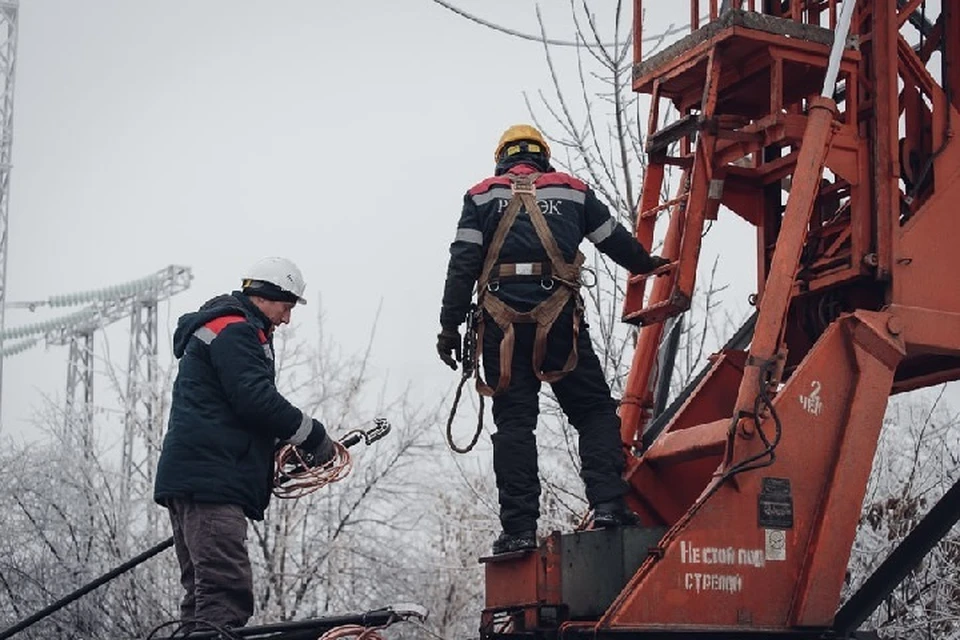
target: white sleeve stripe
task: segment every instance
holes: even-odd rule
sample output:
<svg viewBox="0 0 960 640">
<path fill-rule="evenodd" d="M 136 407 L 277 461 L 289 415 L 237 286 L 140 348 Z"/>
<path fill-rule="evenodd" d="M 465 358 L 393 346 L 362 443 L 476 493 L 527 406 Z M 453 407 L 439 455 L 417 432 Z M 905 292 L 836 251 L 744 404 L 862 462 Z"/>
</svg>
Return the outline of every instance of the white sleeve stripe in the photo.
<svg viewBox="0 0 960 640">
<path fill-rule="evenodd" d="M 471 196 L 475 206 L 482 206 L 497 198 L 506 199 L 511 199 L 512 193 L 508 186 L 498 185 L 493 187 L 488 191 L 484 193 Z"/>
<path fill-rule="evenodd" d="M 598 244 L 609 238 L 615 229 L 617 224 L 615 220 L 611 217 L 592 232 L 588 233 L 586 237 L 594 244 Z"/>
<path fill-rule="evenodd" d="M 479 230 L 464 228 L 458 228 L 454 241 L 455 242 L 465 242 L 474 244 L 483 245 L 483 233 Z"/>
<path fill-rule="evenodd" d="M 302 420 L 297 430 L 287 441 L 289 444 L 298 445 L 303 443 L 310 435 L 312 430 L 313 424 L 313 419 L 301 410 Z"/>
<path fill-rule="evenodd" d="M 581 205 L 585 203 L 585 193 L 574 188 L 563 186 L 552 186 L 537 189 L 537 200 L 552 199 L 567 200 Z"/>
<path fill-rule="evenodd" d="M 217 335 L 213 330 L 205 326 L 198 328 L 194 333 L 195 338 L 196 337 L 209 346 L 217 336 Z"/>
</svg>

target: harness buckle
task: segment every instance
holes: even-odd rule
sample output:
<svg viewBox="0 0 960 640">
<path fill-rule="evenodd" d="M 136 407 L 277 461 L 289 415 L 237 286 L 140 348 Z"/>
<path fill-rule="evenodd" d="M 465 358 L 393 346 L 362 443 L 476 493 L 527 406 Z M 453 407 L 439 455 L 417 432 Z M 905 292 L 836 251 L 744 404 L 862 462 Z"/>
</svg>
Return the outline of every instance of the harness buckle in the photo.
<svg viewBox="0 0 960 640">
<path fill-rule="evenodd" d="M 522 181 L 516 180 L 511 182 L 511 190 L 513 194 L 520 195 L 527 195 L 536 196 L 536 189 L 535 185 L 532 181 L 524 180 Z"/>
<path fill-rule="evenodd" d="M 486 286 L 487 291 L 492 293 L 498 291 L 500 288 L 500 280 L 488 282 Z"/>
<path fill-rule="evenodd" d="M 544 290 L 549 291 L 553 289 L 555 285 L 555 282 L 553 278 L 548 276 L 548 277 L 541 278 L 541 283 L 540 281 L 541 286 Z"/>
</svg>

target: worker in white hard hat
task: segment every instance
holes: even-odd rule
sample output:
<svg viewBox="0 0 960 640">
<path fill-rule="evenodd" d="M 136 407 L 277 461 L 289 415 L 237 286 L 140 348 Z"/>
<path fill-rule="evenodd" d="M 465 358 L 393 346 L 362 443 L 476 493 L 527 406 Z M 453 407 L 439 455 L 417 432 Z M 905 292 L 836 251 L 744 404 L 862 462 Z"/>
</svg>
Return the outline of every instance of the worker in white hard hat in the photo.
<svg viewBox="0 0 960 640">
<path fill-rule="evenodd" d="M 245 544 L 248 519 L 262 520 L 271 495 L 275 449 L 282 444 L 295 444 L 314 465 L 332 460 L 336 450 L 322 423 L 286 400 L 276 388 L 272 336 L 276 326 L 289 323 L 294 306 L 305 303 L 302 273 L 290 259 L 270 257 L 256 263 L 242 275 L 240 290 L 208 300 L 198 311 L 180 317 L 174 336 L 174 354 L 179 360 L 178 374 L 174 383 L 168 428 L 159 460 L 153 498 L 169 510 L 184 594 L 181 604 L 181 618 L 230 627 L 244 627 L 254 610 L 251 567 Z"/>
</svg>

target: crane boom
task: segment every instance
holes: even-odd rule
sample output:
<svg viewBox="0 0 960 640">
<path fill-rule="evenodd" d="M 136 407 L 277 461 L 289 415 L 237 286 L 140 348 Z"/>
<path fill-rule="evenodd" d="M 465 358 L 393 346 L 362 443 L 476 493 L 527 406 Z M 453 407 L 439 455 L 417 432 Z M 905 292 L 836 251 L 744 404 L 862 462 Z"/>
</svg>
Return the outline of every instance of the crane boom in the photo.
<svg viewBox="0 0 960 640">
<path fill-rule="evenodd" d="M 642 532 L 554 534 L 532 555 L 487 559 L 487 606 L 480 625 L 483 638 L 743 638 L 818 638 L 846 634 L 864 618 L 864 607 L 883 598 L 876 581 L 833 624 L 889 395 L 960 378 L 960 291 L 942 281 L 960 270 L 960 227 L 953 204 L 960 198 L 960 144 L 953 135 L 960 104 L 960 7 L 951 2 L 928 8 L 924 0 L 775 0 L 709 1 L 709 19 L 700 25 L 701 1 L 689 0 L 692 33 L 646 60 L 641 53 L 643 1 L 635 0 L 633 89 L 651 96 L 644 181 L 635 234 L 648 247 L 665 222 L 663 254 L 672 260 L 669 274 L 646 289 L 647 275 L 630 276 L 622 319 L 641 328 L 621 408 L 621 435 L 628 458 L 629 503 L 645 520 Z M 704 224 L 732 211 L 754 227 L 757 256 L 757 312 L 749 345 L 728 344 L 666 415 L 655 416 L 658 359 L 665 319 L 684 312 L 692 301 Z M 935 509 L 918 536 L 942 535 L 957 519 L 956 509 Z M 574 585 L 595 582 L 615 586 L 616 594 L 584 606 Z M 683 172 L 674 194 L 662 201 L 668 166 Z M 674 107 L 680 119 L 663 127 L 660 109 Z M 915 45 L 906 37 L 913 28 L 923 34 Z"/>
</svg>

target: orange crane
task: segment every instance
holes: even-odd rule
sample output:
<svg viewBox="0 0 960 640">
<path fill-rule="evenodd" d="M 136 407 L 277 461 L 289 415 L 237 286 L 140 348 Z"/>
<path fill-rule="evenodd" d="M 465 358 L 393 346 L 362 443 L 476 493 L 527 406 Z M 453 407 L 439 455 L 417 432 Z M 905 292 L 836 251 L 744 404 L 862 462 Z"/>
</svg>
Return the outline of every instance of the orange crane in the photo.
<svg viewBox="0 0 960 640">
<path fill-rule="evenodd" d="M 672 260 L 669 276 L 656 279 L 647 293 L 645 276 L 630 276 L 622 319 L 642 326 L 621 407 L 622 439 L 628 458 L 629 503 L 645 522 L 643 528 L 552 535 L 535 551 L 485 559 L 486 601 L 480 628 L 482 638 L 857 638 L 857 627 L 960 516 L 960 485 L 953 487 L 878 571 L 839 611 L 841 591 L 889 395 L 960 378 L 960 290 L 950 279 L 960 271 L 960 144 L 953 135 L 960 111 L 960 2 L 896 0 L 688 0 L 692 33 L 648 59 L 642 56 L 643 1 L 635 0 L 633 90 L 652 96 L 646 143 L 647 167 L 638 213 L 637 238 L 650 247 L 659 223 L 665 225 L 663 254 Z M 667 411 L 654 416 L 658 356 L 666 319 L 687 310 L 692 299 L 704 224 L 720 215 L 721 206 L 754 226 L 757 263 L 756 314 Z M 681 173 L 676 195 L 661 201 L 668 166 Z M 661 129 L 660 108 L 671 103 L 681 117 Z"/>
</svg>

